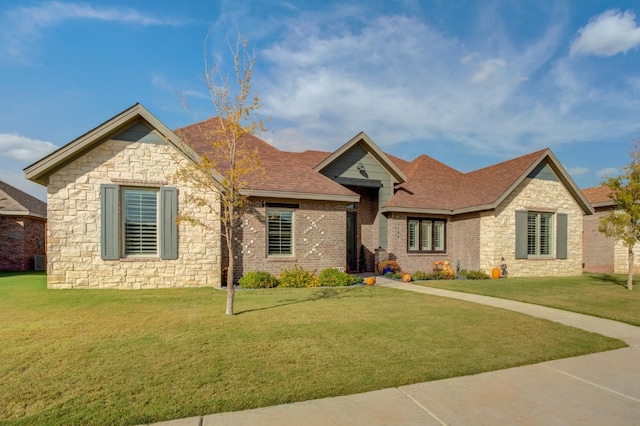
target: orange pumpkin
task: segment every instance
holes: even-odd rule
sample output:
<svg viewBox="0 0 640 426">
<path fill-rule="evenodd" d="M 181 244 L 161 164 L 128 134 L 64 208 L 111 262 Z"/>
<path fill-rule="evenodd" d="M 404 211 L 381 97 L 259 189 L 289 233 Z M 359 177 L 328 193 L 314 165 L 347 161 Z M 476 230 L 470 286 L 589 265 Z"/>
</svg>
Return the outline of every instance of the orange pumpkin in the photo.
<svg viewBox="0 0 640 426">
<path fill-rule="evenodd" d="M 374 278 L 376 277 L 367 277 L 365 280 L 365 284 L 370 286 L 375 284 L 376 279 Z"/>
<path fill-rule="evenodd" d="M 407 282 L 405 283 L 411 282 L 412 278 L 410 274 L 406 273 L 407 274 L 404 274 L 402 278 L 403 282 Z"/>
</svg>

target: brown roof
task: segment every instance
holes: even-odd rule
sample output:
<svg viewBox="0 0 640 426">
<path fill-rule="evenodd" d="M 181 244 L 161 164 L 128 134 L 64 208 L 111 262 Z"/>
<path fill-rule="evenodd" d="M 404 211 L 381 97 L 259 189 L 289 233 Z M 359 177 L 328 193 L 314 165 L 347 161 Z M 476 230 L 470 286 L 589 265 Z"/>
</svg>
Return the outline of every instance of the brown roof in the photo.
<svg viewBox="0 0 640 426">
<path fill-rule="evenodd" d="M 611 192 L 610 188 L 606 186 L 600 186 L 596 187 L 588 188 L 581 190 L 590 203 L 594 205 L 613 205 L 613 202 L 610 196 Z"/>
<path fill-rule="evenodd" d="M 47 206 L 44 202 L 0 180 L 0 215 L 6 214 L 17 215 L 26 215 L 46 218 L 47 210 Z"/>
<path fill-rule="evenodd" d="M 240 140 L 240 144 L 243 148 L 256 151 L 266 173 L 256 173 L 255 178 L 251 180 L 248 186 L 250 190 L 311 194 L 330 196 L 358 196 L 355 193 L 318 172 L 313 170 L 313 166 L 329 154 L 316 151 L 308 151 L 304 153 L 296 153 L 281 151 L 256 136 L 246 134 Z M 223 171 L 227 166 L 224 160 L 217 158 L 212 143 L 221 134 L 219 129 L 220 123 L 218 118 L 213 118 L 176 130 L 175 133 L 197 153 L 201 155 L 205 154 L 216 160 L 218 168 Z"/>
</svg>

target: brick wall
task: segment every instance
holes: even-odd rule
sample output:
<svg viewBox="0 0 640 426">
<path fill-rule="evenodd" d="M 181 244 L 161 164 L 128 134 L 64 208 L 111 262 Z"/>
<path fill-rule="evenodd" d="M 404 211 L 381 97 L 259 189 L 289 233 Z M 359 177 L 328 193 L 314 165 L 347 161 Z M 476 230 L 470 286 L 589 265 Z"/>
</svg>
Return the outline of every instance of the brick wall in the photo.
<svg viewBox="0 0 640 426">
<path fill-rule="evenodd" d="M 609 214 L 610 208 L 598 208 L 594 215 L 584 216 L 583 221 L 583 259 L 585 272 L 610 273 L 614 273 L 614 255 L 617 250 L 614 248 L 615 244 L 614 239 L 606 236 L 598 231 L 600 218 Z"/>
<path fill-rule="evenodd" d="M 236 264 L 234 279 L 237 281 L 245 273 L 259 270 L 266 271 L 276 276 L 284 269 L 291 269 L 297 265 L 307 270 L 319 273 L 322 269 L 336 267 L 346 267 L 346 213 L 344 203 L 300 200 L 266 199 L 252 198 L 247 206 L 239 232 L 236 249 L 240 254 L 235 260 Z M 266 203 L 292 203 L 300 205 L 294 212 L 294 256 L 267 256 L 266 239 Z"/>
<path fill-rule="evenodd" d="M 25 271 L 34 269 L 34 256 L 45 254 L 45 236 L 46 220 L 20 216 L 0 216 L 0 270 L 7 271 Z"/>
<path fill-rule="evenodd" d="M 113 183 L 136 186 L 159 186 L 165 184 L 177 187 L 179 195 L 178 206 L 179 212 L 192 215 L 219 229 L 219 222 L 213 212 L 185 203 L 185 195 L 193 189 L 182 185 L 171 184 L 170 176 L 184 160 L 169 145 L 109 140 L 63 167 L 50 176 L 48 190 L 48 288 L 108 288 L 131 289 L 198 286 L 220 286 L 221 268 L 219 233 L 183 223 L 179 224 L 179 258 L 175 260 L 161 260 L 157 258 L 108 260 L 102 260 L 100 254 L 100 185 Z"/>
</svg>

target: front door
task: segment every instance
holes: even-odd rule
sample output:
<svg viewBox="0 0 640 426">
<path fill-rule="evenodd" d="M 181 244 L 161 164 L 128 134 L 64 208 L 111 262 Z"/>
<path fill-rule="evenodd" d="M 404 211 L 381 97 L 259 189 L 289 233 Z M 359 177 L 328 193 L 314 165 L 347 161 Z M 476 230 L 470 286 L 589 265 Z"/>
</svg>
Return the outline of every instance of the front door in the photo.
<svg viewBox="0 0 640 426">
<path fill-rule="evenodd" d="M 355 212 L 347 212 L 346 232 L 347 248 L 347 263 L 350 272 L 358 272 L 357 265 L 356 231 L 357 221 L 357 217 Z"/>
</svg>

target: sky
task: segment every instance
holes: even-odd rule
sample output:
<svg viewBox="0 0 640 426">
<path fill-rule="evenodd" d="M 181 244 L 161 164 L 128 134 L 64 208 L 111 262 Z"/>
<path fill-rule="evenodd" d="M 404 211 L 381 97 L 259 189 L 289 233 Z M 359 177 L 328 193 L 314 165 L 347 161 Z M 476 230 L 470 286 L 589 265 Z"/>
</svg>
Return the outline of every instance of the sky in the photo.
<svg viewBox="0 0 640 426">
<path fill-rule="evenodd" d="M 44 200 L 47 189 L 24 178 L 24 168 L 139 102 L 172 130 L 212 116 L 213 108 L 202 80 L 206 62 L 217 63 L 224 74 L 232 72 L 230 47 L 242 36 L 256 56 L 252 87 L 263 103 L 258 116 L 271 119 L 262 138 L 282 150 L 303 151 L 307 149 L 334 151 L 362 130 L 386 152 L 409 161 L 423 153 L 465 173 L 544 148 L 550 148 L 580 188 L 596 186 L 629 162 L 633 140 L 640 137 L 640 1 L 400 0 L 325 1 L 195 0 L 176 2 L 151 0 L 102 0 L 70 1 L 0 0 L 0 179 Z"/>
</svg>

